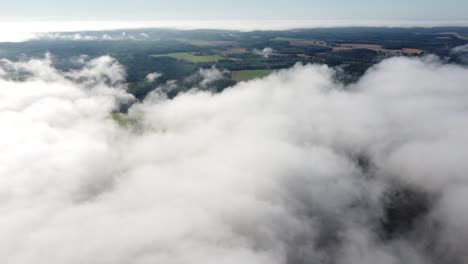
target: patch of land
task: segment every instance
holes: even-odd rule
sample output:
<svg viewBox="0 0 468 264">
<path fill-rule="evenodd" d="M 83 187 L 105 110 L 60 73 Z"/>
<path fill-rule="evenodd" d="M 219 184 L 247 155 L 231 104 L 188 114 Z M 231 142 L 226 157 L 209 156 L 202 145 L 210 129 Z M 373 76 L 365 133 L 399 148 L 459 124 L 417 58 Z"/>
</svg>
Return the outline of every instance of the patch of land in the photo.
<svg viewBox="0 0 468 264">
<path fill-rule="evenodd" d="M 362 49 L 371 50 L 379 52 L 379 51 L 386 52 L 392 51 L 393 50 L 384 49 L 381 45 L 365 44 L 337 44 L 336 47 L 333 47 L 333 51 L 353 50 L 358 49 Z"/>
<path fill-rule="evenodd" d="M 424 51 L 419 49 L 409 48 L 404 48 L 401 50 L 404 54 L 413 55 L 418 55 L 424 53 Z"/>
<path fill-rule="evenodd" d="M 184 52 L 180 52 L 182 53 L 172 53 L 155 55 L 151 55 L 151 57 L 157 58 L 164 57 L 169 57 L 177 59 L 195 63 L 199 63 L 216 62 L 225 58 L 217 54 L 213 55 L 198 55 L 194 53 Z"/>
<path fill-rule="evenodd" d="M 218 47 L 227 47 L 232 46 L 234 47 L 239 45 L 240 44 L 236 41 L 229 41 L 201 40 L 180 39 L 176 39 L 179 41 L 185 43 L 187 43 L 194 46 L 205 47 L 211 47 L 209 46 Z"/>
<path fill-rule="evenodd" d="M 327 43 L 325 41 L 319 40 L 312 40 L 298 39 L 290 38 L 279 37 L 272 39 L 275 41 L 283 41 L 290 42 L 288 43 L 292 46 L 313 46 L 328 47 Z"/>
<path fill-rule="evenodd" d="M 452 35 L 458 38 L 459 39 L 464 40 L 468 40 L 468 36 L 466 35 L 455 32 L 440 32 L 439 35 Z"/>
<path fill-rule="evenodd" d="M 261 78 L 266 76 L 272 73 L 273 71 L 274 70 L 270 70 L 264 69 L 266 70 L 251 70 L 233 71 L 231 74 L 231 79 L 232 79 L 238 82 L 242 81 L 246 81 L 258 78 Z"/>
<path fill-rule="evenodd" d="M 457 34 L 456 37 L 462 40 L 468 40 L 468 35 L 465 35 Z"/>
<path fill-rule="evenodd" d="M 243 54 L 248 52 L 246 48 L 231 48 L 229 49 L 228 49 L 222 52 L 223 55 L 226 56 L 234 54 Z"/>
<path fill-rule="evenodd" d="M 122 113 L 115 112 L 111 114 L 111 117 L 119 126 L 124 127 L 128 127 L 129 123 L 129 119 L 128 119 L 127 115 L 126 115 Z"/>
<path fill-rule="evenodd" d="M 419 49 L 409 48 L 404 48 L 400 50 L 396 50 L 386 49 L 381 46 L 382 45 L 366 44 L 357 44 L 353 43 L 351 44 L 339 44 L 338 43 L 336 47 L 333 47 L 333 51 L 336 52 L 350 50 L 354 50 L 361 49 L 370 50 L 378 52 L 391 53 L 396 53 L 400 52 L 404 54 L 412 55 L 416 54 L 420 54 L 424 53 L 424 51 Z"/>
</svg>

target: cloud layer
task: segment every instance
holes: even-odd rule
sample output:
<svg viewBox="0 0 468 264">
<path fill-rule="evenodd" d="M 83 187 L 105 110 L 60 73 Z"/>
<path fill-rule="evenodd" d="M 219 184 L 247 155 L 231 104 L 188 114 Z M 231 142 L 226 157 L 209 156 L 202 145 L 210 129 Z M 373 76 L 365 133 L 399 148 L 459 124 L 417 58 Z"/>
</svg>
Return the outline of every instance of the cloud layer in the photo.
<svg viewBox="0 0 468 264">
<path fill-rule="evenodd" d="M 452 58 L 458 59 L 460 62 L 466 65 L 468 64 L 468 44 L 467 44 L 460 46 L 456 47 L 451 50 L 451 54 Z"/>
<path fill-rule="evenodd" d="M 84 62 L 82 69 L 71 72 L 58 72 L 48 59 L 17 62 L 3 60 L 1 64 L 0 99 L 1 148 L 0 165 L 0 259 L 6 264 L 43 263 L 114 263 L 287 263 L 463 263 L 468 257 L 465 248 L 468 237 L 468 218 L 465 201 L 468 196 L 467 160 L 468 136 L 467 108 L 468 96 L 468 69 L 457 66 L 444 64 L 433 56 L 422 59 L 392 58 L 377 64 L 354 85 L 344 86 L 334 80 L 334 71 L 326 66 L 299 64 L 290 69 L 277 72 L 263 79 L 242 83 L 218 93 L 195 89 L 179 95 L 171 100 L 156 92 L 131 107 L 127 114 L 115 113 L 119 105 L 134 100 L 125 91 L 123 68 L 110 56 Z M 199 72 L 214 79 L 217 69 Z"/>
<path fill-rule="evenodd" d="M 274 51 L 273 50 L 273 49 L 269 47 L 266 47 L 262 50 L 255 49 L 254 48 L 253 53 L 261 56 L 265 58 L 267 58 L 272 55 Z"/>
</svg>

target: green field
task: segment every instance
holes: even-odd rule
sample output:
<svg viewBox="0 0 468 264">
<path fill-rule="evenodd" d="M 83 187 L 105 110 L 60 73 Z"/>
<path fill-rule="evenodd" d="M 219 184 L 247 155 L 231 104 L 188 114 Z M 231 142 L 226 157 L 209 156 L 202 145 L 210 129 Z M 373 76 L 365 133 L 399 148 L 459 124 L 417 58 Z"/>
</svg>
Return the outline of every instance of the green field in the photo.
<svg viewBox="0 0 468 264">
<path fill-rule="evenodd" d="M 181 53 L 172 53 L 157 55 L 151 55 L 151 57 L 159 58 L 160 57 L 171 57 L 177 59 L 195 63 L 199 63 L 216 62 L 225 58 L 219 55 L 203 55 L 199 56 L 192 53 L 187 52 L 183 52 Z"/>
<path fill-rule="evenodd" d="M 276 41 L 284 41 L 289 42 L 290 45 L 295 46 L 317 46 L 328 47 L 327 43 L 325 41 L 319 40 L 314 40 L 300 39 L 281 37 L 277 37 L 271 40 Z"/>
<path fill-rule="evenodd" d="M 176 40 L 181 42 L 190 44 L 190 45 L 203 47 L 210 46 L 228 46 L 226 47 L 233 46 L 238 46 L 239 44 L 239 42 L 235 41 L 215 40 L 199 40 L 189 39 L 180 38 L 176 39 Z"/>
<path fill-rule="evenodd" d="M 129 121 L 128 116 L 122 113 L 113 112 L 115 113 L 111 113 L 111 117 L 116 123 L 122 127 L 128 127 L 129 123 Z"/>
<path fill-rule="evenodd" d="M 231 77 L 234 80 L 239 82 L 240 81 L 246 81 L 258 78 L 261 78 L 266 76 L 273 72 L 273 70 L 244 70 L 240 71 L 233 71 Z"/>
<path fill-rule="evenodd" d="M 276 37 L 271 40 L 276 41 L 301 41 L 305 39 L 302 39 L 292 38 L 284 37 Z"/>
</svg>

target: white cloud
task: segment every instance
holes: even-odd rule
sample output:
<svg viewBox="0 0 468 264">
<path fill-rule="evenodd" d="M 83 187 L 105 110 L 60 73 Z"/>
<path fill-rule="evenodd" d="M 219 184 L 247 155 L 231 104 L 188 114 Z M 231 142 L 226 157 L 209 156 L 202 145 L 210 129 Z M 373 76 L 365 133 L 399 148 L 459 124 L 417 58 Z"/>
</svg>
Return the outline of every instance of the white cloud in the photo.
<svg viewBox="0 0 468 264">
<path fill-rule="evenodd" d="M 468 64 L 468 44 L 467 44 L 460 46 L 456 47 L 451 50 L 451 55 L 453 55 L 457 58 L 459 58 L 462 63 L 464 63 Z"/>
<path fill-rule="evenodd" d="M 253 53 L 261 56 L 265 58 L 267 58 L 273 54 L 273 49 L 269 47 L 266 47 L 262 50 L 255 49 L 254 48 Z"/>
<path fill-rule="evenodd" d="M 102 37 L 103 40 L 113 40 L 113 38 L 107 34 L 104 34 Z"/>
<path fill-rule="evenodd" d="M 468 53 L 468 44 L 460 46 L 454 48 L 452 51 L 454 53 Z"/>
<path fill-rule="evenodd" d="M 149 82 L 153 82 L 162 76 L 162 74 L 157 72 L 152 72 L 154 73 L 149 73 L 145 78 L 145 80 Z"/>
<path fill-rule="evenodd" d="M 230 78 L 228 70 L 220 70 L 213 64 L 210 68 L 201 68 L 193 74 L 183 79 L 182 82 L 175 82 L 158 87 L 159 90 L 171 94 L 175 93 L 179 93 L 183 91 L 192 90 L 192 92 L 198 90 L 207 90 L 205 89 L 215 88 L 216 85 L 211 85 L 216 81 Z"/>
<path fill-rule="evenodd" d="M 112 86 L 116 86 L 125 82 L 126 77 L 126 73 L 124 67 L 113 58 L 109 56 L 104 56 L 91 60 L 85 63 L 84 67 L 78 70 L 74 70 L 64 73 L 64 76 L 78 82 L 80 82 L 88 86 L 95 86 L 99 84 L 107 84 Z"/>
<path fill-rule="evenodd" d="M 64 40 L 83 41 L 87 41 L 98 40 L 99 38 L 95 36 L 85 35 L 81 33 L 70 33 L 66 34 L 62 33 L 37 33 L 34 38 L 40 39 L 55 40 Z"/>
<path fill-rule="evenodd" d="M 218 70 L 214 64 L 211 68 L 205 69 L 200 69 L 198 73 L 202 78 L 200 84 L 202 87 L 206 87 L 206 86 L 214 81 L 219 80 L 225 78 L 225 74 L 228 73 L 226 70 L 222 71 Z"/>
<path fill-rule="evenodd" d="M 29 77 L 21 82 L 3 78 L 0 82 L 0 146 L 2 150 L 0 157 L 0 259 L 9 264 L 44 262 L 52 264 L 65 263 L 288 263 L 434 263 L 438 260 L 460 264 L 467 258 L 464 249 L 468 236 L 463 206 L 468 184 L 467 171 L 468 126 L 466 121 L 468 93 L 468 69 L 452 65 L 444 65 L 435 57 L 420 59 L 395 58 L 384 61 L 373 68 L 355 85 L 344 87 L 333 80 L 334 71 L 326 66 L 301 65 L 274 73 L 266 78 L 241 83 L 218 94 L 205 91 L 189 91 L 169 100 L 156 94 L 130 108 L 128 115 L 122 115 L 129 125 L 121 126 L 111 118 L 111 112 L 117 109 L 119 101 L 133 99 L 123 91 L 124 69 L 111 57 L 103 57 L 87 62 L 81 70 L 63 73 L 54 69 L 48 58 L 21 62 L 2 61 L 1 68 L 7 75 L 15 71 L 29 72 Z M 429 193 L 432 200 L 428 214 L 418 221 L 411 235 L 404 233 L 396 239 L 382 239 L 377 232 L 382 220 L 386 194 L 395 183 Z M 360 155 L 369 160 L 371 170 L 355 162 Z M 203 70 L 208 79 L 213 79 L 215 69 Z M 434 221 L 441 227 L 435 230 L 430 226 Z"/>
<path fill-rule="evenodd" d="M 76 33 L 70 32 L 72 33 L 36 33 L 33 39 L 52 40 L 57 40 L 80 41 L 86 41 L 109 40 L 140 40 L 148 37 L 141 36 L 141 34 L 139 38 L 129 35 L 124 32 L 121 34 L 112 36 L 108 34 L 104 34 L 101 36 L 91 35 L 87 35 L 84 33 Z"/>
</svg>

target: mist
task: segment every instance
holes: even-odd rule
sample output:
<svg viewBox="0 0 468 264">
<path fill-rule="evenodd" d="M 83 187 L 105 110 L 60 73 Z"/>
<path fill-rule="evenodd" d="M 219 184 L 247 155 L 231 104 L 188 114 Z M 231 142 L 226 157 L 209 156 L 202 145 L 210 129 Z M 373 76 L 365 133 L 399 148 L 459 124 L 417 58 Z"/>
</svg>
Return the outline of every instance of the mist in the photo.
<svg viewBox="0 0 468 264">
<path fill-rule="evenodd" d="M 240 83 L 219 93 L 203 90 L 207 82 L 221 78 L 223 73 L 214 68 L 199 71 L 201 80 L 190 90 L 168 100 L 161 86 L 140 102 L 126 92 L 125 69 L 114 59 L 108 56 L 82 61 L 82 68 L 67 72 L 56 70 L 48 54 L 44 59 L 0 62 L 0 213 L 0 259 L 7 264 L 42 263 L 58 264 L 67 263 L 125 264 L 130 263 L 266 263 L 270 264 L 343 263 L 467 263 L 468 209 L 465 202 L 468 195 L 468 106 L 468 68 L 444 63 L 435 56 L 387 59 L 374 66 L 354 84 L 344 85 L 335 79 L 335 70 L 323 65 L 296 65 L 289 69 L 277 71 L 265 78 Z M 125 114 L 118 112 L 122 105 L 132 105 Z M 154 81 L 159 75 L 155 73 L 147 78 Z"/>
</svg>

